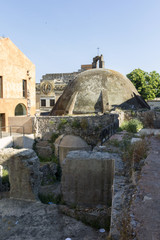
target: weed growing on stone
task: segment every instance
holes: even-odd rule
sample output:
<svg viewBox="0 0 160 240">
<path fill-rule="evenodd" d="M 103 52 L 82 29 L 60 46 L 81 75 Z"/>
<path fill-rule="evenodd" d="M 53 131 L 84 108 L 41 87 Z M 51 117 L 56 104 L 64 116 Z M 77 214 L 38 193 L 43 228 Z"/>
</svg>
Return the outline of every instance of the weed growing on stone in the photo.
<svg viewBox="0 0 160 240">
<path fill-rule="evenodd" d="M 49 121 L 49 124 L 52 125 L 56 122 L 53 121 Z"/>
<path fill-rule="evenodd" d="M 58 126 L 58 130 L 60 130 L 68 123 L 67 119 L 61 119 L 59 125 Z"/>
<path fill-rule="evenodd" d="M 87 129 L 88 127 L 88 123 L 87 119 L 82 119 L 80 123 L 81 128 L 83 129 Z"/>
<path fill-rule="evenodd" d="M 51 156 L 53 157 L 45 157 L 39 156 L 39 158 L 40 162 L 45 163 L 52 162 L 58 164 L 58 160 L 56 156 L 54 155 Z"/>
<path fill-rule="evenodd" d="M 52 134 L 51 139 L 49 141 L 50 143 L 54 143 L 55 141 L 59 136 L 59 134 L 55 132 L 53 133 Z"/>
<path fill-rule="evenodd" d="M 120 141 L 116 139 L 111 139 L 113 140 L 109 140 L 109 144 L 116 147 L 120 147 L 121 143 Z"/>
<path fill-rule="evenodd" d="M 133 231 L 131 227 L 130 222 L 131 221 L 130 218 L 129 213 L 126 211 L 124 214 L 123 218 L 122 219 L 120 231 L 120 240 L 129 240 L 133 239 Z"/>
<path fill-rule="evenodd" d="M 95 132 L 99 131 L 100 128 L 97 126 L 96 125 L 94 130 Z"/>
<path fill-rule="evenodd" d="M 80 121 L 75 119 L 71 124 L 71 127 L 76 128 L 81 128 L 81 126 Z"/>
<path fill-rule="evenodd" d="M 142 141 L 136 142 L 134 144 L 126 143 L 125 150 L 124 148 L 123 160 L 126 161 L 134 161 L 135 163 L 139 163 L 140 161 L 141 160 L 146 158 L 147 157 L 148 145 L 147 141 L 144 139 L 140 140 Z"/>
</svg>

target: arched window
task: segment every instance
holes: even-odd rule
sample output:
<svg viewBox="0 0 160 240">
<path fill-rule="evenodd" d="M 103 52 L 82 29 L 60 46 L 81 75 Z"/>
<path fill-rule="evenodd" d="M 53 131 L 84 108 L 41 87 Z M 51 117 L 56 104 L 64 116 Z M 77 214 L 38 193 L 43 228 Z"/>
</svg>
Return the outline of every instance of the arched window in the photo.
<svg viewBox="0 0 160 240">
<path fill-rule="evenodd" d="M 15 116 L 26 115 L 26 109 L 25 105 L 22 104 L 18 104 L 15 109 Z"/>
</svg>

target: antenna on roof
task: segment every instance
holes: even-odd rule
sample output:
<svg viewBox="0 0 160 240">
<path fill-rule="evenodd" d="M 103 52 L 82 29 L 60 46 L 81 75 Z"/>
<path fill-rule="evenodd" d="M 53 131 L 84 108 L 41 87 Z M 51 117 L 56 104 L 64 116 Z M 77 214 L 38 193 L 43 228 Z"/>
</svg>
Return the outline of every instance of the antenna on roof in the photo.
<svg viewBox="0 0 160 240">
<path fill-rule="evenodd" d="M 97 49 L 97 56 L 99 56 L 99 46 Z"/>
</svg>

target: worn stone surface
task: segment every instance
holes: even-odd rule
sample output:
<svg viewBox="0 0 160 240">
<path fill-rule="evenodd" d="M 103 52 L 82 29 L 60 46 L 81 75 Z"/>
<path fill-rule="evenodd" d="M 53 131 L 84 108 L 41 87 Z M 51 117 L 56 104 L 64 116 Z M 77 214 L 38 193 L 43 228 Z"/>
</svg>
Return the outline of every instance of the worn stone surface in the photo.
<svg viewBox="0 0 160 240">
<path fill-rule="evenodd" d="M 81 208 L 83 207 L 69 208 L 68 206 L 64 205 L 60 205 L 59 208 L 61 211 L 63 213 L 76 219 L 80 220 L 86 224 L 93 227 L 101 229 L 102 228 L 103 228 L 108 232 L 110 227 L 110 223 L 111 209 L 104 206 L 100 205 L 95 208 Z"/>
<path fill-rule="evenodd" d="M 160 139 L 155 137 L 151 137 L 150 142 L 151 146 L 149 155 L 145 161 L 145 164 L 142 169 L 140 178 L 137 183 L 136 192 L 133 198 L 130 215 L 131 215 L 131 221 L 132 227 L 136 236 L 136 239 L 141 240 L 160 240 L 160 149 L 159 147 L 160 143 Z"/>
<path fill-rule="evenodd" d="M 81 222 L 60 213 L 56 205 L 46 205 L 39 203 L 9 199 L 0 200 L 0 239 L 3 240 L 65 240 L 66 238 L 70 238 L 73 240 L 99 240 L 106 239 L 106 233 L 101 233 L 97 230 L 85 225 Z"/>
<path fill-rule="evenodd" d="M 70 135 L 61 135 L 61 136 L 57 138 L 54 144 L 55 148 L 55 151 L 56 155 L 59 159 L 61 165 L 66 156 L 69 151 L 80 150 L 87 151 L 91 150 L 91 148 L 83 139 L 78 136 Z"/>
<path fill-rule="evenodd" d="M 119 240 L 120 238 L 120 234 L 122 219 L 125 206 L 125 199 L 127 194 L 128 186 L 127 179 L 125 175 L 124 174 L 124 164 L 121 157 L 117 154 L 114 154 L 115 162 L 115 170 L 114 183 L 113 187 L 114 193 L 112 202 L 111 219 L 110 235 L 114 238 L 112 239 Z"/>
<path fill-rule="evenodd" d="M 50 195 L 55 196 L 53 197 L 57 198 L 61 195 L 60 182 L 55 182 L 54 184 L 48 185 L 40 186 L 39 190 L 39 194 L 46 195 L 44 196 Z"/>
<path fill-rule="evenodd" d="M 112 200 L 111 217 L 110 232 L 110 236 L 115 240 L 124 239 L 131 240 L 131 238 L 127 236 L 128 237 L 120 235 L 125 228 L 126 230 L 126 226 L 124 226 L 124 213 L 129 212 L 128 208 L 129 208 L 128 204 L 131 200 L 131 196 L 134 190 L 133 185 L 130 180 L 129 174 L 129 170 L 125 163 L 122 159 L 121 154 L 122 156 L 122 151 L 120 147 L 122 143 L 123 137 L 125 136 L 126 132 L 122 132 L 114 135 L 111 137 L 110 141 L 104 143 L 103 146 L 98 146 L 94 148 L 94 151 L 106 152 L 106 151 L 111 153 L 112 157 L 115 161 L 115 172 L 113 184 L 113 196 Z M 115 145 L 115 141 L 116 139 L 116 143 Z"/>
<path fill-rule="evenodd" d="M 10 192 L 10 197 L 14 198 L 23 199 L 27 199 L 34 200 L 38 199 L 38 189 L 40 185 L 39 159 L 36 154 L 33 150 L 29 149 L 16 149 L 8 148 L 6 149 L 1 149 L 0 152 L 0 164 L 5 166 L 7 167 L 9 172 Z"/>
<path fill-rule="evenodd" d="M 64 200 L 67 204 L 71 205 L 73 204 L 92 207 L 100 204 L 108 206 L 111 206 L 112 196 L 112 188 L 114 172 L 114 161 L 110 154 L 106 153 L 95 152 L 77 151 L 72 151 L 74 152 L 69 152 L 66 158 L 63 162 L 62 167 L 62 192 Z"/>
<path fill-rule="evenodd" d="M 132 109 L 145 108 L 149 107 L 145 102 L 140 96 L 136 89 L 129 79 L 117 72 L 113 70 L 105 69 L 99 68 L 101 69 L 92 69 L 84 72 L 78 75 L 76 79 L 68 84 L 60 98 L 58 100 L 56 104 L 51 111 L 51 115 L 76 114 L 96 113 L 99 112 L 103 113 L 116 107 L 120 107 L 124 109 Z"/>
<path fill-rule="evenodd" d="M 115 162 L 115 170 L 113 184 L 113 194 L 111 212 L 111 213 L 110 234 L 114 240 L 119 240 L 120 238 L 120 232 L 122 219 L 123 213 L 125 206 L 125 199 L 127 194 L 126 193 L 128 189 L 128 186 L 127 179 L 124 173 L 124 167 L 125 169 L 124 163 L 121 158 L 119 148 L 111 145 L 107 142 L 102 146 L 98 146 L 94 148 L 94 151 L 104 152 L 111 151 L 111 155 Z M 122 141 L 123 133 L 122 135 L 116 134 L 117 135 L 113 135 L 112 140 Z"/>
</svg>

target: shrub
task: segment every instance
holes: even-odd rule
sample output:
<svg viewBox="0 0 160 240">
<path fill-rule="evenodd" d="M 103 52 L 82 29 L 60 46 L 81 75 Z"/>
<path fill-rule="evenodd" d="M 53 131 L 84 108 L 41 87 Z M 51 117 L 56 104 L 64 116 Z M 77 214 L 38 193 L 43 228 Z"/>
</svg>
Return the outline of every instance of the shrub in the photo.
<svg viewBox="0 0 160 240">
<path fill-rule="evenodd" d="M 125 130 L 129 132 L 136 133 L 141 129 L 143 128 L 143 126 L 142 122 L 137 119 L 132 119 L 128 121 L 124 121 L 121 126 L 120 128 L 121 130 Z"/>
<path fill-rule="evenodd" d="M 146 140 L 145 139 L 141 139 L 143 140 L 136 142 L 133 144 L 127 144 L 127 146 L 124 150 L 123 159 L 125 161 L 131 161 L 137 163 L 141 161 L 139 160 L 145 159 L 147 157 L 148 145 Z"/>
</svg>

